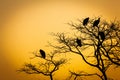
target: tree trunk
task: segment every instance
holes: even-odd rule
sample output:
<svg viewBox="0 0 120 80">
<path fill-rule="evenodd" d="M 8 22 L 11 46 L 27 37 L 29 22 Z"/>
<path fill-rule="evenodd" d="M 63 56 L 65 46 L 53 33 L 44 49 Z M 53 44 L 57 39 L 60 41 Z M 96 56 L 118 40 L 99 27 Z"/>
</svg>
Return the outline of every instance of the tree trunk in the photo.
<svg viewBox="0 0 120 80">
<path fill-rule="evenodd" d="M 108 80 L 106 73 L 106 72 L 99 67 L 96 67 L 101 71 L 102 75 L 103 76 L 98 76 L 102 79 L 100 80 Z"/>
<path fill-rule="evenodd" d="M 50 80 L 53 80 L 53 77 L 51 73 L 50 76 Z"/>
<path fill-rule="evenodd" d="M 103 76 L 103 80 L 107 80 L 107 76 L 105 72 L 102 72 Z"/>
</svg>

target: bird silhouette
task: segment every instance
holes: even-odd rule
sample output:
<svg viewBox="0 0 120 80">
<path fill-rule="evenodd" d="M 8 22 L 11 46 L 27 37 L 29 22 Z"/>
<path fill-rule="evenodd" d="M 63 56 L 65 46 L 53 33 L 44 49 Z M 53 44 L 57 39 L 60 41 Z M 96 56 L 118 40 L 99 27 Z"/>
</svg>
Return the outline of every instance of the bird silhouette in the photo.
<svg viewBox="0 0 120 80">
<path fill-rule="evenodd" d="M 105 35 L 104 32 L 99 32 L 98 34 L 101 38 L 103 41 L 105 39 Z"/>
<path fill-rule="evenodd" d="M 44 58 L 45 60 L 46 55 L 44 51 L 41 49 L 39 51 L 43 59 Z"/>
<path fill-rule="evenodd" d="M 87 19 L 86 17 L 83 21 L 83 24 L 84 26 L 88 24 L 89 18 L 88 16 Z"/>
<path fill-rule="evenodd" d="M 100 18 L 99 17 L 97 21 L 96 19 L 93 23 L 93 27 L 98 26 L 99 22 L 100 22 Z"/>
<path fill-rule="evenodd" d="M 82 46 L 81 41 L 81 40 L 77 38 L 76 40 L 77 44 L 77 45 L 81 47 Z"/>
</svg>

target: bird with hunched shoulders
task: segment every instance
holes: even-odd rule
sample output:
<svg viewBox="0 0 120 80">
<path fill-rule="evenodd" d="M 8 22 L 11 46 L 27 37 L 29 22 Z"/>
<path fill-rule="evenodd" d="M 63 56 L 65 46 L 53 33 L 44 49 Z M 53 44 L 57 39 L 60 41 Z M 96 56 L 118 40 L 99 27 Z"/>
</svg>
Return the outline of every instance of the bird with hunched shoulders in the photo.
<svg viewBox="0 0 120 80">
<path fill-rule="evenodd" d="M 98 34 L 103 41 L 105 39 L 105 35 L 104 32 L 100 31 Z"/>
<path fill-rule="evenodd" d="M 88 24 L 89 18 L 90 17 L 85 18 L 83 21 L 83 25 L 86 26 Z"/>
<path fill-rule="evenodd" d="M 99 22 L 100 22 L 100 18 L 99 17 L 97 21 L 96 19 L 93 23 L 93 27 L 98 26 Z"/>
<path fill-rule="evenodd" d="M 45 60 L 46 55 L 45 50 L 44 52 L 41 48 L 39 51 L 43 59 L 44 58 Z"/>
<path fill-rule="evenodd" d="M 77 38 L 76 40 L 77 44 L 77 45 L 81 47 L 82 46 L 81 41 L 82 40 Z"/>
</svg>

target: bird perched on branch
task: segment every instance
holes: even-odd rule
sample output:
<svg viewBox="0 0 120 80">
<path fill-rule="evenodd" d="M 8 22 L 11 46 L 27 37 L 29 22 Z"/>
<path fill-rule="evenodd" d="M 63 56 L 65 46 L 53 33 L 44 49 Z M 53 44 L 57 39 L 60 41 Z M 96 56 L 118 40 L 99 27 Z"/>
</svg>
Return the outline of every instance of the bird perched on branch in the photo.
<svg viewBox="0 0 120 80">
<path fill-rule="evenodd" d="M 81 41 L 81 40 L 77 38 L 76 40 L 77 44 L 77 45 L 81 47 L 82 46 Z"/>
<path fill-rule="evenodd" d="M 100 31 L 102 32 L 99 32 L 98 34 L 101 38 L 103 41 L 105 39 L 105 35 L 104 32 Z"/>
<path fill-rule="evenodd" d="M 43 59 L 44 58 L 45 60 L 46 55 L 44 51 L 41 49 L 39 51 Z"/>
<path fill-rule="evenodd" d="M 99 22 L 100 22 L 100 18 L 99 17 L 97 21 L 96 19 L 93 23 L 93 27 L 98 26 Z"/>
<path fill-rule="evenodd" d="M 85 18 L 83 21 L 83 25 L 86 26 L 88 24 L 89 18 L 90 17 Z"/>
</svg>

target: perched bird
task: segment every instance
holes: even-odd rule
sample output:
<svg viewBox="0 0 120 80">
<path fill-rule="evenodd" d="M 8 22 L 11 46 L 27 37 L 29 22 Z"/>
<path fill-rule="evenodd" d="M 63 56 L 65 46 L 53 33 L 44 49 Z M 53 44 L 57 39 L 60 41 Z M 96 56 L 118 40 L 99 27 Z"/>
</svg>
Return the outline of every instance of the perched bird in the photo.
<svg viewBox="0 0 120 80">
<path fill-rule="evenodd" d="M 81 40 L 77 38 L 76 40 L 77 44 L 77 45 L 81 47 L 82 46 L 81 41 Z"/>
<path fill-rule="evenodd" d="M 105 39 L 105 35 L 104 32 L 99 32 L 98 34 L 101 38 L 103 41 Z"/>
<path fill-rule="evenodd" d="M 45 60 L 46 55 L 44 51 L 40 49 L 39 51 L 43 59 L 44 58 Z"/>
<path fill-rule="evenodd" d="M 83 24 L 84 26 L 88 24 L 89 18 L 88 16 L 87 19 L 86 17 L 83 21 Z"/>
<path fill-rule="evenodd" d="M 99 22 L 100 22 L 100 18 L 99 17 L 97 21 L 96 19 L 93 23 L 93 27 L 98 26 Z"/>
</svg>

